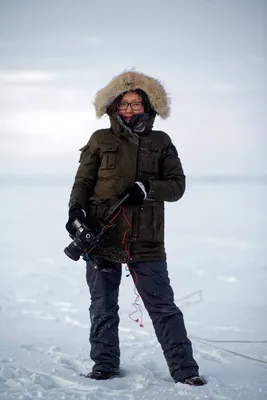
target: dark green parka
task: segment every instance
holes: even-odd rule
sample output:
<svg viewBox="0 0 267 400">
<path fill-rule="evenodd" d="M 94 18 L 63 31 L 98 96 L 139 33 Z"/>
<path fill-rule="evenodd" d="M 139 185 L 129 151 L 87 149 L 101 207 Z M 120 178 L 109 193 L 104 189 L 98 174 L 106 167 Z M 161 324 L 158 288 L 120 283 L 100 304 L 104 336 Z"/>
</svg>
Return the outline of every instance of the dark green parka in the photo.
<svg viewBox="0 0 267 400">
<path fill-rule="evenodd" d="M 166 259 L 164 243 L 164 201 L 172 202 L 181 199 L 185 189 L 185 178 L 180 160 L 175 147 L 170 138 L 165 132 L 152 129 L 155 116 L 151 116 L 148 122 L 146 131 L 140 135 L 133 133 L 119 124 L 115 114 L 110 117 L 111 125 L 110 129 L 104 129 L 94 132 L 87 143 L 81 150 L 80 163 L 71 192 L 69 205 L 77 202 L 86 210 L 88 222 L 93 215 L 103 220 L 109 208 L 116 203 L 126 189 L 137 181 L 150 180 L 150 189 L 147 199 L 140 205 L 126 204 L 116 219 L 116 226 L 110 233 L 108 237 L 97 251 L 96 255 L 112 261 L 126 263 L 130 254 L 130 261 L 158 261 Z M 131 71 L 119 75 L 97 94 L 95 104 L 98 117 L 103 115 L 114 100 L 123 93 L 130 90 L 141 89 L 146 93 L 154 110 L 165 119 L 168 115 L 169 105 L 166 93 L 161 84 L 157 81 L 145 75 Z"/>
</svg>

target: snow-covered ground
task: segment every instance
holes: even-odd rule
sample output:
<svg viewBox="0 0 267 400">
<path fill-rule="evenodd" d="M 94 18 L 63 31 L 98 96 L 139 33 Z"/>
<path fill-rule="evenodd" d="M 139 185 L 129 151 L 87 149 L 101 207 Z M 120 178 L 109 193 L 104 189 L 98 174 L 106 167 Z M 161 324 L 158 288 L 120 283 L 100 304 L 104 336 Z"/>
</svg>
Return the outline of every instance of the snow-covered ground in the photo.
<svg viewBox="0 0 267 400">
<path fill-rule="evenodd" d="M 63 254 L 63 249 L 70 241 L 64 229 L 71 180 L 41 179 L 1 179 L 0 195 L 1 305 L 1 343 L 0 400 L 22 399 L 75 400 L 133 400 L 208 399 L 221 400 L 225 399 L 262 400 L 267 399 L 267 211 L 267 183 L 249 181 L 227 183 L 222 181 L 218 183 L 189 181 L 186 196 L 178 203 L 167 205 L 167 242 L 169 271 L 177 303 L 183 309 L 188 333 L 193 343 L 195 357 L 199 364 L 201 373 L 208 378 L 208 385 L 200 388 L 192 388 L 172 381 L 148 316 L 143 310 L 143 329 L 129 319 L 128 314 L 133 311 L 134 294 L 132 281 L 123 274 L 120 296 L 120 322 L 121 361 L 123 377 L 104 382 L 90 381 L 78 375 L 91 369 L 88 343 L 89 321 L 88 315 L 89 299 L 85 278 L 84 262 L 73 263 Z M 265 343 L 238 343 L 238 341 L 265 341 Z M 225 349 L 259 360 L 244 358 Z M 206 339 L 219 342 L 205 342 Z"/>
</svg>

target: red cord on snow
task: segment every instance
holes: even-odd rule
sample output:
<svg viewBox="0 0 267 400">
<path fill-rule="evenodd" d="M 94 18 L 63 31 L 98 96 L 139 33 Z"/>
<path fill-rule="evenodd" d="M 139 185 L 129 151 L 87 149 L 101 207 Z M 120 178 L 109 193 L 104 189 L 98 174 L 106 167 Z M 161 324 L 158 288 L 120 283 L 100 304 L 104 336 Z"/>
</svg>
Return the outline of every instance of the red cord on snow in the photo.
<svg viewBox="0 0 267 400">
<path fill-rule="evenodd" d="M 139 324 L 140 327 L 144 327 L 143 322 L 142 324 L 143 319 L 142 306 L 139 302 L 140 298 L 140 296 L 137 291 L 138 277 L 136 272 L 134 268 L 129 267 L 128 263 L 126 269 L 126 270 L 133 271 L 134 277 L 134 286 L 135 284 L 134 292 L 136 296 L 136 297 L 133 303 L 132 303 L 135 309 L 135 311 L 134 311 L 128 315 L 130 319 L 134 321 Z M 132 318 L 132 315 L 136 314 L 138 311 L 140 314 L 140 324 L 139 322 L 139 318 L 136 319 Z"/>
<path fill-rule="evenodd" d="M 123 240 L 122 238 L 121 244 L 124 245 L 124 251 L 126 252 L 127 256 L 127 262 L 126 271 L 128 268 L 128 271 L 133 271 L 134 279 L 134 292 L 136 296 L 134 302 L 132 303 L 135 309 L 135 311 L 134 311 L 128 315 L 131 320 L 138 323 L 140 327 L 144 327 L 144 326 L 142 322 L 143 321 L 142 306 L 139 302 L 140 298 L 140 296 L 137 291 L 138 277 L 136 272 L 133 267 L 129 267 L 130 257 L 130 253 L 128 249 L 126 240 L 127 234 L 131 231 L 132 227 L 126 215 L 124 207 L 120 207 L 119 211 L 116 214 L 110 221 L 109 223 L 102 228 L 102 233 L 107 227 L 111 227 L 116 219 L 119 215 L 122 212 L 124 220 L 127 222 L 128 227 L 125 231 L 123 235 Z M 140 320 L 139 322 L 139 318 L 135 319 L 131 316 L 137 313 L 138 311 L 140 314 Z"/>
</svg>

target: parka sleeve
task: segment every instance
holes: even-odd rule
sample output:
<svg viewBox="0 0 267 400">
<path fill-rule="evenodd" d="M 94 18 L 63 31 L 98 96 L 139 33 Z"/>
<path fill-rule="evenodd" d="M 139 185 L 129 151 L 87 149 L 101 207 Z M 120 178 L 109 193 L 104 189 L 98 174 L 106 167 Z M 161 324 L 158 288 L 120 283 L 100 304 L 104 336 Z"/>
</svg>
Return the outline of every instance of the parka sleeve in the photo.
<svg viewBox="0 0 267 400">
<path fill-rule="evenodd" d="M 159 165 L 159 180 L 150 180 L 150 189 L 147 197 L 159 201 L 163 201 L 174 202 L 179 200 L 183 195 L 185 191 L 186 185 L 186 178 L 184 174 L 183 168 L 177 151 L 173 143 L 170 140 L 164 147 L 160 158 Z"/>
<path fill-rule="evenodd" d="M 74 183 L 71 191 L 69 203 L 69 207 L 76 203 L 78 203 L 82 208 L 86 209 L 89 199 L 93 192 L 96 183 L 100 161 L 97 141 L 95 135 L 93 134 L 86 145 L 81 149 L 81 153 L 79 162 L 80 164 L 77 170 L 75 177 Z"/>
</svg>

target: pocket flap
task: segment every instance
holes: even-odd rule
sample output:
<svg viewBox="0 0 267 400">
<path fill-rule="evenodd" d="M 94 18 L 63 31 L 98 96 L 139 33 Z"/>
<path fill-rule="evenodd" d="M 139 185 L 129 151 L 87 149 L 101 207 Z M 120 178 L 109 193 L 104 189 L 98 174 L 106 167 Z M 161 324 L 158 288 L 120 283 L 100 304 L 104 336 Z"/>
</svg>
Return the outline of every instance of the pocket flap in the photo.
<svg viewBox="0 0 267 400">
<path fill-rule="evenodd" d="M 85 152 L 89 147 L 89 146 L 88 142 L 86 145 L 79 149 L 79 150 L 81 153 L 80 152 L 79 163 L 80 163 L 82 162 Z"/>
<path fill-rule="evenodd" d="M 103 144 L 99 147 L 101 148 L 101 152 L 116 152 L 118 148 L 118 145 L 110 144 Z"/>
<path fill-rule="evenodd" d="M 88 142 L 86 145 L 85 145 L 81 148 L 78 150 L 81 152 L 85 151 L 89 146 Z"/>
</svg>

